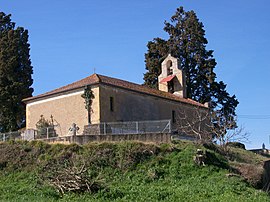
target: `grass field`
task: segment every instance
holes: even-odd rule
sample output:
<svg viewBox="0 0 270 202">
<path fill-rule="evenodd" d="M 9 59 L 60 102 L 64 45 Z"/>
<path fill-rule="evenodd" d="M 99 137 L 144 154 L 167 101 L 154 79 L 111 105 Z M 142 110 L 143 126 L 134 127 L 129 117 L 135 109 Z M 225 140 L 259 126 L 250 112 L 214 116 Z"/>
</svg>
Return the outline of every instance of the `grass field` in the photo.
<svg viewBox="0 0 270 202">
<path fill-rule="evenodd" d="M 0 144 L 0 151 L 1 155 L 0 160 L 0 201 L 270 201 L 269 197 L 265 192 L 255 189 L 245 180 L 241 177 L 237 175 L 227 176 L 232 170 L 227 159 L 219 153 L 205 148 L 203 146 L 191 143 L 164 144 L 160 145 L 125 142 L 116 144 L 112 143 L 90 144 L 82 146 L 74 145 L 50 145 L 40 142 L 10 142 Z M 79 168 L 85 165 L 87 178 L 95 182 L 99 185 L 97 190 L 90 193 L 67 193 L 62 195 L 49 183 L 61 170 L 71 168 Z M 245 157 L 254 164 L 258 164 L 264 159 L 243 150 L 235 150 L 234 154 L 236 157 L 234 163 L 245 161 Z M 197 148 L 200 148 L 207 152 L 206 166 L 198 166 L 194 164 L 193 159 Z"/>
</svg>

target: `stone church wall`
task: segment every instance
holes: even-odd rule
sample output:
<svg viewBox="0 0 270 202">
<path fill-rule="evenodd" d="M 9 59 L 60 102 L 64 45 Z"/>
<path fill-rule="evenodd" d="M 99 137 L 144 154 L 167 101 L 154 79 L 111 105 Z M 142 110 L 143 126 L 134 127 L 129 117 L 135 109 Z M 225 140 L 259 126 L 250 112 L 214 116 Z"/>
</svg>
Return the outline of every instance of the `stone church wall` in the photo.
<svg viewBox="0 0 270 202">
<path fill-rule="evenodd" d="M 189 117 L 192 113 L 191 112 L 195 108 L 191 108 L 189 104 L 173 101 L 137 92 L 106 85 L 100 85 L 100 118 L 101 122 L 108 122 L 131 121 L 157 120 L 173 119 L 172 115 L 174 110 L 175 119 L 177 119 L 179 109 L 185 109 Z M 110 97 L 114 98 L 113 99 L 113 111 L 110 110 L 111 105 L 110 101 Z M 172 127 L 176 129 L 176 123 L 172 123 Z"/>
<path fill-rule="evenodd" d="M 59 127 L 55 127 L 56 131 L 59 136 L 63 136 L 67 135 L 72 124 L 72 123 L 76 123 L 80 127 L 79 133 L 83 132 L 84 125 L 86 125 L 88 121 L 87 115 L 87 111 L 85 108 L 84 100 L 81 96 L 83 93 L 83 88 L 72 92 L 63 93 L 53 96 L 48 97 L 28 103 L 26 107 L 26 118 L 27 122 L 26 125 L 27 129 L 36 129 L 36 124 L 39 120 L 41 115 L 43 115 L 45 119 L 50 119 L 50 116 L 53 115 L 53 118 L 59 123 Z M 95 97 L 92 105 L 93 111 L 91 115 L 92 123 L 98 123 L 100 119 L 99 112 L 99 90 L 97 86 L 92 88 Z"/>
<path fill-rule="evenodd" d="M 130 90 L 104 84 L 99 84 L 91 87 L 95 97 L 93 100 L 92 107 L 91 120 L 93 124 L 104 122 L 138 121 L 159 120 L 163 120 L 168 119 L 172 120 L 172 128 L 174 131 L 177 127 L 177 118 L 179 109 L 184 109 L 189 119 L 192 120 L 192 110 L 196 109 L 189 104 L 178 102 Z M 58 123 L 60 127 L 56 127 L 56 131 L 59 136 L 64 136 L 68 134 L 72 123 L 76 123 L 80 127 L 79 134 L 83 133 L 84 126 L 88 124 L 87 110 L 85 108 L 84 99 L 80 96 L 84 93 L 82 88 L 67 93 L 67 92 L 33 101 L 27 102 L 26 111 L 27 129 L 35 129 L 41 115 L 43 115 L 45 119 L 50 119 L 51 114 Z M 174 118 L 176 122 L 173 121 Z"/>
</svg>

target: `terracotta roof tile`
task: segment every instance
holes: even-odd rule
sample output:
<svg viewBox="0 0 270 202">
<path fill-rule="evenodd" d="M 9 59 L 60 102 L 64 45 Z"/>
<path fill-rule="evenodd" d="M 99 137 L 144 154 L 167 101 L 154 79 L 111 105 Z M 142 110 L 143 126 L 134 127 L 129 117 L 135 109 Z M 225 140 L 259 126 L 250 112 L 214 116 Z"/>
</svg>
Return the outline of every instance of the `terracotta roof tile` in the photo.
<svg viewBox="0 0 270 202">
<path fill-rule="evenodd" d="M 99 76 L 98 78 L 97 74 L 92 74 L 92 75 L 83 79 L 67 85 L 56 89 L 39 95 L 31 97 L 22 100 L 25 102 L 36 99 L 41 98 L 52 95 L 67 91 L 73 90 L 76 89 L 83 87 L 87 85 L 96 84 L 94 83 L 99 83 Z"/>
<path fill-rule="evenodd" d="M 170 81 L 177 75 L 169 75 L 169 76 L 161 80 L 160 83 L 165 83 Z"/>
<path fill-rule="evenodd" d="M 37 96 L 27 98 L 22 101 L 26 102 L 31 101 L 36 99 L 45 97 L 72 90 L 76 89 L 81 88 L 87 85 L 91 85 L 100 83 L 118 87 L 121 88 L 151 95 L 171 100 L 178 101 L 198 106 L 205 107 L 204 105 L 195 101 L 191 99 L 182 98 L 180 97 L 167 92 L 159 91 L 161 90 L 154 89 L 141 85 L 130 82 L 123 80 L 96 74 L 94 74 L 90 76 L 78 81 L 73 83 L 56 89 Z"/>
<path fill-rule="evenodd" d="M 117 79 L 101 75 L 97 75 L 100 79 L 101 83 L 109 84 L 115 86 L 122 88 L 131 90 L 139 92 L 156 96 L 169 99 L 171 100 L 178 101 L 191 104 L 194 105 L 206 107 L 204 105 L 195 101 L 191 99 L 182 98 L 173 94 L 155 89 L 150 88 L 146 86 L 141 85 L 126 81 L 125 80 Z"/>
</svg>

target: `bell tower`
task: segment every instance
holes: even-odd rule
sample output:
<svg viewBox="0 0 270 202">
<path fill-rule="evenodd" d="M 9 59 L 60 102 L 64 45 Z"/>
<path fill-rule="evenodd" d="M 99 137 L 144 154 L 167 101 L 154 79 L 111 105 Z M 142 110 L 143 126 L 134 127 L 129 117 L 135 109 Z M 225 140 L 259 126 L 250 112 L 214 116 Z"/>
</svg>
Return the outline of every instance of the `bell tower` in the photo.
<svg viewBox="0 0 270 202">
<path fill-rule="evenodd" d="M 159 90 L 172 93 L 173 94 L 183 98 L 186 98 L 186 85 L 184 72 L 180 69 L 179 59 L 172 57 L 170 53 L 164 60 L 161 65 L 161 74 L 158 76 Z"/>
</svg>

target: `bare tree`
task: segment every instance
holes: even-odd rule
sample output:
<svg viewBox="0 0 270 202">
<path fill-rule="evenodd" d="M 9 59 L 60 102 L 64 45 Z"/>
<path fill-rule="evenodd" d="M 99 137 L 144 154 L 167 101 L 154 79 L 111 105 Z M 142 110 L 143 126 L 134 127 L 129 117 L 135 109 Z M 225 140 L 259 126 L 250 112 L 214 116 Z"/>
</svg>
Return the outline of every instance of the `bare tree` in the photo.
<svg viewBox="0 0 270 202">
<path fill-rule="evenodd" d="M 215 139 L 222 147 L 226 149 L 227 143 L 232 142 L 238 142 L 245 143 L 249 142 L 249 133 L 248 133 L 245 131 L 243 126 L 235 127 L 235 122 L 227 121 L 225 125 L 223 121 L 224 120 L 217 119 L 216 117 L 215 122 L 216 123 L 211 123 L 210 128 L 211 126 L 211 131 Z M 234 120 L 237 120 L 237 118 L 234 118 Z M 220 123 L 223 122 L 222 124 Z"/>
<path fill-rule="evenodd" d="M 176 121 L 176 125 L 177 129 L 180 134 L 184 134 L 190 136 L 196 137 L 201 140 L 201 139 L 208 140 L 212 139 L 210 123 L 210 114 L 208 109 L 207 108 L 197 107 L 193 106 L 195 107 L 191 107 L 179 108 L 177 111 Z"/>
<path fill-rule="evenodd" d="M 177 112 L 176 121 L 176 126 L 178 133 L 183 134 L 189 136 L 196 137 L 201 140 L 215 140 L 225 149 L 228 142 L 239 142 L 244 143 L 248 142 L 249 134 L 245 132 L 243 126 L 235 127 L 235 121 L 231 121 L 229 120 L 225 122 L 224 121 L 221 116 L 217 116 L 206 108 L 198 107 L 187 107 L 185 108 L 179 108 Z M 234 120 L 238 120 L 235 118 L 234 116 Z M 213 118 L 214 115 L 214 120 Z"/>
</svg>

